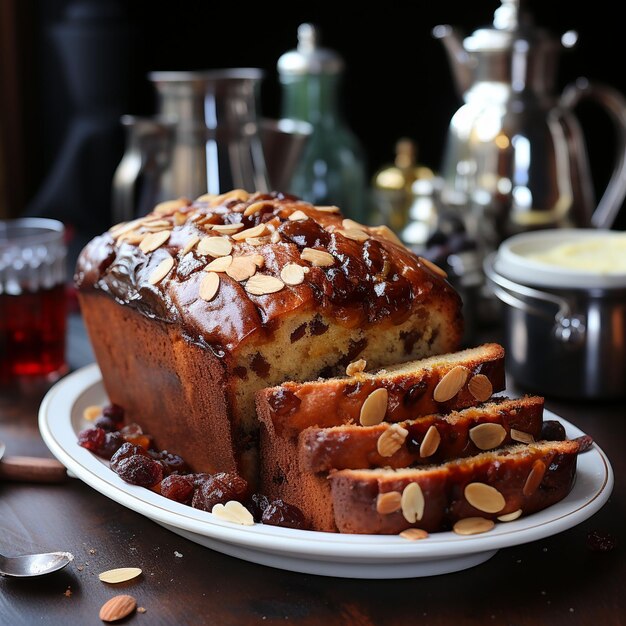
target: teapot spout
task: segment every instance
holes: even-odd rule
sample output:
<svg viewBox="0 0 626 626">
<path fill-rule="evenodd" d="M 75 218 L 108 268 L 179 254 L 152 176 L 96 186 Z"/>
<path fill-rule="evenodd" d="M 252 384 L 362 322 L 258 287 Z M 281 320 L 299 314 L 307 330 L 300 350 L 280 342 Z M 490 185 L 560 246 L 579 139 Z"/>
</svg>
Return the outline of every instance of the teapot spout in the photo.
<svg viewBox="0 0 626 626">
<path fill-rule="evenodd" d="M 434 38 L 442 40 L 449 59 L 453 74 L 455 85 L 460 96 L 461 96 L 472 86 L 472 72 L 470 56 L 464 48 L 461 34 L 457 29 L 449 25 L 438 25 L 433 28 L 432 34 Z"/>
</svg>

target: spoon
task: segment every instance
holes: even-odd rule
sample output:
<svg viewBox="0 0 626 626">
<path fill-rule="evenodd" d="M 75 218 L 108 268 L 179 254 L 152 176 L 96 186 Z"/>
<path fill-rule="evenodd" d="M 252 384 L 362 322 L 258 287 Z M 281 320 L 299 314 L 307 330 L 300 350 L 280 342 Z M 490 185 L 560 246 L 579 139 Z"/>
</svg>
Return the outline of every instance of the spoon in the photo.
<svg viewBox="0 0 626 626">
<path fill-rule="evenodd" d="M 7 557 L 0 554 L 0 576 L 24 578 L 45 575 L 59 570 L 63 568 L 75 558 L 70 552 L 53 552 L 51 553 L 35 554 L 12 557 Z"/>
</svg>

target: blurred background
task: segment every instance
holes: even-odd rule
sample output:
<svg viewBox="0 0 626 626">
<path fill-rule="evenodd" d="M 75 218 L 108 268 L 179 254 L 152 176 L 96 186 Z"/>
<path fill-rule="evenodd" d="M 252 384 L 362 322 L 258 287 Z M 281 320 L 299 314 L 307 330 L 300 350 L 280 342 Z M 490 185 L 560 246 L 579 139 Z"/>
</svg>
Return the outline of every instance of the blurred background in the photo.
<svg viewBox="0 0 626 626">
<path fill-rule="evenodd" d="M 361 144 L 368 185 L 377 171 L 393 161 L 397 141 L 404 137 L 413 141 L 418 163 L 439 171 L 449 120 L 462 103 L 443 44 L 431 35 L 437 24 L 453 24 L 466 34 L 491 23 L 499 1 L 389 3 L 351 14 L 333 2 L 293 3 L 278 8 L 264 3 L 215 3 L 99 0 L 1 0 L 0 11 L 0 217 L 14 217 L 27 212 L 63 219 L 84 240 L 111 224 L 111 181 L 125 148 L 125 135 L 119 119 L 122 114 L 151 115 L 156 111 L 155 88 L 146 76 L 152 71 L 247 67 L 261 68 L 265 72 L 260 93 L 261 113 L 270 118 L 280 117 L 282 92 L 276 68 L 279 57 L 296 46 L 298 26 L 306 21 L 317 25 L 322 44 L 339 54 L 346 63 L 339 101 L 347 122 Z M 602 1 L 591 5 L 558 0 L 543 2 L 525 2 L 536 22 L 558 37 L 569 28 L 578 31 L 578 43 L 560 55 L 556 91 L 583 75 L 626 92 L 626 74 L 623 70 L 623 25 L 612 2 Z M 590 166 L 596 189 L 602 190 L 611 173 L 615 149 L 610 121 L 592 105 L 582 104 L 578 107 L 590 156 Z M 80 132 L 71 126 L 84 103 L 96 108 L 93 117 L 101 120 L 96 141 L 85 140 L 74 152 L 66 143 L 81 143 Z M 624 229 L 626 218 L 623 210 L 614 227 Z"/>
</svg>

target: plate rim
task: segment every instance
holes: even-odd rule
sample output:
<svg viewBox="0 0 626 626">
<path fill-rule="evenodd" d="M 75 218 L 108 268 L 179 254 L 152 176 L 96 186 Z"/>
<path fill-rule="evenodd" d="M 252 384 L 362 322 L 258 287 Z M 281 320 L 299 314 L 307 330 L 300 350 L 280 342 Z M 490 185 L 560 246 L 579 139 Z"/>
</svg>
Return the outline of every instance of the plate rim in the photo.
<svg viewBox="0 0 626 626">
<path fill-rule="evenodd" d="M 297 555 L 309 559 L 337 559 L 383 563 L 430 560 L 434 557 L 445 558 L 515 546 L 551 536 L 572 528 L 592 516 L 606 503 L 613 489 L 614 477 L 610 462 L 603 450 L 594 442 L 591 452 L 598 455 L 603 475 L 601 486 L 579 506 L 555 518 L 529 526 L 527 521 L 547 510 L 538 512 L 502 526 L 508 530 L 469 536 L 459 536 L 450 531 L 430 534 L 427 539 L 417 542 L 409 542 L 396 535 L 358 535 L 289 529 L 266 525 L 243 526 L 216 519 L 211 514 L 166 499 L 150 490 L 125 483 L 91 452 L 78 446 L 74 455 L 58 440 L 57 425 L 51 423 L 52 408 L 58 403 L 67 409 L 64 425 L 72 428 L 72 411 L 78 399 L 98 385 L 102 386 L 102 378 L 97 363 L 91 363 L 69 374 L 53 385 L 41 402 L 38 418 L 40 433 L 51 453 L 82 481 L 103 495 L 147 518 L 197 534 L 255 550 L 259 550 L 277 555 Z M 83 453 L 108 473 L 106 478 L 79 461 Z M 565 427 L 584 434 L 578 427 L 546 409 L 545 416 L 557 418 Z M 166 500 L 167 507 L 151 501 L 156 498 Z M 527 526 L 519 529 L 520 521 Z M 571 491 L 561 503 L 571 496 Z"/>
</svg>

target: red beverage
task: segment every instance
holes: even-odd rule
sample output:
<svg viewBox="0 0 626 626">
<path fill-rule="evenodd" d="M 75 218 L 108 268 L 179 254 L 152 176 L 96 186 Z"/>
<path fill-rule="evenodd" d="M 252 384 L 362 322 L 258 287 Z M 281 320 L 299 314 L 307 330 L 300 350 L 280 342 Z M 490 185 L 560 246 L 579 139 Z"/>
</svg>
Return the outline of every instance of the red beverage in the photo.
<svg viewBox="0 0 626 626">
<path fill-rule="evenodd" d="M 65 368 L 66 310 L 65 287 L 63 283 L 48 289 L 42 288 L 35 292 L 24 292 L 19 295 L 0 294 L 0 382 L 5 383 L 19 376 L 45 376 L 63 372 Z"/>
</svg>

